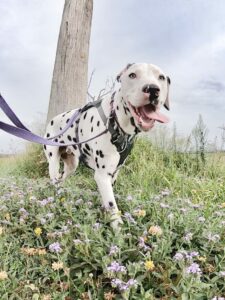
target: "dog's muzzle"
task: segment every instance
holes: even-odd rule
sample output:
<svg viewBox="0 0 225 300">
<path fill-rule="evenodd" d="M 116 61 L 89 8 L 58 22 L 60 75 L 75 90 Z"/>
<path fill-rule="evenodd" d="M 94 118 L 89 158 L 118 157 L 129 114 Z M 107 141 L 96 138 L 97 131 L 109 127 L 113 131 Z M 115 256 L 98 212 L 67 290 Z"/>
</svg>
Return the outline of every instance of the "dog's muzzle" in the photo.
<svg viewBox="0 0 225 300">
<path fill-rule="evenodd" d="M 147 84 L 143 86 L 142 91 L 147 94 L 149 94 L 149 102 L 153 105 L 158 105 L 158 99 L 160 91 L 160 89 L 157 85 L 153 84 Z"/>
</svg>

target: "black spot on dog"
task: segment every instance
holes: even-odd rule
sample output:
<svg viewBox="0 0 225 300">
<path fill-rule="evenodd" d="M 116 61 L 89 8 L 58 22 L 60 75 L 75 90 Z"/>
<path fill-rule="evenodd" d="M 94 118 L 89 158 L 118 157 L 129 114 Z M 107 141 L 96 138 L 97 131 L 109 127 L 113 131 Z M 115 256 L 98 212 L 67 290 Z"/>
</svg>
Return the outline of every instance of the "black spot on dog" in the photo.
<svg viewBox="0 0 225 300">
<path fill-rule="evenodd" d="M 71 127 L 72 128 L 75 126 L 72 124 Z"/>
<path fill-rule="evenodd" d="M 131 116 L 130 121 L 132 126 L 136 127 L 135 124 L 134 118 L 132 117 Z"/>
<path fill-rule="evenodd" d="M 110 207 L 113 207 L 113 205 L 114 207 L 113 202 L 110 201 L 109 204 Z"/>
<path fill-rule="evenodd" d="M 96 156 L 95 159 L 96 164 L 98 164 L 98 158 Z"/>
<path fill-rule="evenodd" d="M 90 150 L 90 148 L 88 144 L 85 144 L 86 149 L 89 150 Z"/>
<path fill-rule="evenodd" d="M 52 119 L 51 124 L 52 127 L 54 123 L 54 122 Z"/>
<path fill-rule="evenodd" d="M 113 174 L 109 173 L 106 174 L 110 176 L 113 178 Z"/>
<path fill-rule="evenodd" d="M 67 119 L 66 122 L 67 123 L 71 120 L 69 119 Z"/>
<path fill-rule="evenodd" d="M 63 144 L 65 143 L 62 139 L 62 141 L 59 142 Z"/>
<path fill-rule="evenodd" d="M 70 142 L 72 139 L 70 135 L 67 136 L 67 137 Z"/>
<path fill-rule="evenodd" d="M 93 127 L 91 127 L 91 132 L 93 132 Z"/>
<path fill-rule="evenodd" d="M 98 127 L 100 125 L 100 121 L 98 121 L 97 124 Z"/>
<path fill-rule="evenodd" d="M 94 116 L 92 116 L 90 122 L 92 123 Z"/>
<path fill-rule="evenodd" d="M 46 136 L 48 137 L 46 138 L 50 137 L 50 135 L 48 132 Z"/>
<path fill-rule="evenodd" d="M 78 124 L 79 122 L 79 118 L 78 121 L 77 119 L 75 123 Z"/>
<path fill-rule="evenodd" d="M 53 141 L 58 142 L 58 139 L 57 138 Z"/>
<path fill-rule="evenodd" d="M 77 150 L 77 146 L 75 145 L 73 145 L 73 147 L 76 151 Z"/>
<path fill-rule="evenodd" d="M 101 158 L 104 158 L 104 155 L 102 151 L 100 149 L 99 154 Z"/>
<path fill-rule="evenodd" d="M 50 152 L 49 155 L 49 157 L 52 157 L 52 152 Z"/>
<path fill-rule="evenodd" d="M 76 138 L 73 138 L 73 142 L 77 143 L 75 142 L 77 142 Z"/>
<path fill-rule="evenodd" d="M 87 149 L 84 148 L 83 151 L 84 153 L 90 156 L 90 154 Z"/>
<path fill-rule="evenodd" d="M 96 164 L 97 168 L 99 168 L 99 164 L 98 163 Z"/>
<path fill-rule="evenodd" d="M 102 165 L 102 168 L 105 169 L 105 165 Z"/>
<path fill-rule="evenodd" d="M 46 146 L 45 144 L 44 147 L 45 151 L 47 147 Z"/>
<path fill-rule="evenodd" d="M 62 116 L 63 118 L 65 116 L 65 112 Z"/>
<path fill-rule="evenodd" d="M 85 112 L 83 119 L 85 119 L 87 115 L 87 112 Z"/>
<path fill-rule="evenodd" d="M 62 127 L 60 127 L 60 132 L 62 129 Z"/>
<path fill-rule="evenodd" d="M 119 106 L 116 106 L 116 109 L 119 110 Z"/>
<path fill-rule="evenodd" d="M 96 155 L 99 155 L 99 151 L 97 149 L 96 151 Z"/>
<path fill-rule="evenodd" d="M 83 130 L 81 129 L 80 128 L 80 133 L 83 134 Z"/>
</svg>

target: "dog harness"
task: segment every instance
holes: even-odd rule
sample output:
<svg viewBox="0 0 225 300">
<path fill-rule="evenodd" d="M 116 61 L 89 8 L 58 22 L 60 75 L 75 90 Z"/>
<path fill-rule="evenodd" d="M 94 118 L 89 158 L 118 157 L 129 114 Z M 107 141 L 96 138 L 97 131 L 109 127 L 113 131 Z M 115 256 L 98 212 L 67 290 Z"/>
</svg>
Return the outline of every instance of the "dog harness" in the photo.
<svg viewBox="0 0 225 300">
<path fill-rule="evenodd" d="M 118 165 L 118 166 L 121 165 L 130 153 L 132 149 L 133 146 L 136 133 L 134 135 L 130 135 L 125 132 L 124 131 L 119 124 L 115 111 L 113 107 L 115 92 L 112 94 L 111 101 L 111 112 L 109 118 L 107 118 L 102 108 L 101 104 L 102 100 L 97 100 L 89 103 L 82 108 L 78 119 L 76 122 L 77 124 L 75 131 L 76 136 L 76 140 L 79 141 L 79 137 L 78 133 L 79 129 L 79 122 L 81 114 L 89 109 L 94 107 L 97 108 L 99 114 L 103 122 L 106 127 L 108 132 L 110 132 L 111 136 L 111 143 L 116 146 L 117 151 L 120 155 L 120 159 Z M 81 155 L 79 159 L 85 162 L 85 155 L 82 150 L 81 145 L 82 144 L 78 144 L 79 150 Z"/>
</svg>

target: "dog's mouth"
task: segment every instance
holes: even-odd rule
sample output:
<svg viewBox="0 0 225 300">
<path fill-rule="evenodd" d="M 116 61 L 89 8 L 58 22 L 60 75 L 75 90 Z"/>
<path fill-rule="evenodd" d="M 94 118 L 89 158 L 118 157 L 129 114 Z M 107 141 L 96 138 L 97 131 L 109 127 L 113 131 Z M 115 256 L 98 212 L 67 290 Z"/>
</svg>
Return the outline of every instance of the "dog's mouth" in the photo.
<svg viewBox="0 0 225 300">
<path fill-rule="evenodd" d="M 142 130 L 146 131 L 150 129 L 154 126 L 155 121 L 157 121 L 161 123 L 168 123 L 169 121 L 168 117 L 159 112 L 159 109 L 156 109 L 152 104 L 148 104 L 143 106 L 137 107 L 133 106 L 129 101 L 129 104 L 132 116 L 133 116 L 136 121 L 136 122 L 142 129 Z"/>
</svg>

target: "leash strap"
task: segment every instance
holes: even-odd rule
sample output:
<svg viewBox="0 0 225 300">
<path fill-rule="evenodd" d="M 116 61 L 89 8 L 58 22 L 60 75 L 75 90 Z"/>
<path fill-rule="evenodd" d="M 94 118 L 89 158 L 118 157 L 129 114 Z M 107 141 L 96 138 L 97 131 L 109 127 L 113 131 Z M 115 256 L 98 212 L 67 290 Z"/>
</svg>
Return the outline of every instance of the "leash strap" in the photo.
<svg viewBox="0 0 225 300">
<path fill-rule="evenodd" d="M 28 141 L 38 143 L 43 145 L 58 146 L 71 146 L 86 143 L 106 133 L 109 130 L 105 129 L 104 131 L 97 135 L 87 140 L 75 143 L 71 143 L 63 144 L 58 142 L 52 141 L 51 140 L 63 134 L 73 123 L 79 116 L 81 111 L 80 109 L 75 111 L 74 115 L 71 117 L 66 126 L 66 127 L 61 130 L 59 134 L 53 137 L 51 137 L 47 139 L 32 133 L 29 129 L 24 126 L 23 124 L 15 114 L 1 95 L 0 96 L 0 107 L 4 112 L 6 115 L 16 126 L 11 125 L 0 121 L 0 129 L 8 133 Z"/>
</svg>

